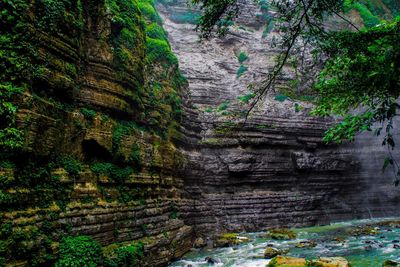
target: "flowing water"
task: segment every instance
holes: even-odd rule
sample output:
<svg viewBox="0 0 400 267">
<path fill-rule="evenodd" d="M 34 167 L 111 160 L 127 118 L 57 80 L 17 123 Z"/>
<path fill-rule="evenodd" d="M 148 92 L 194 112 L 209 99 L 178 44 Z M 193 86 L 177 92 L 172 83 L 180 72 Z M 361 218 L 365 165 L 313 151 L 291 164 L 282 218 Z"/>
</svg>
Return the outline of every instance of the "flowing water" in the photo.
<svg viewBox="0 0 400 267">
<path fill-rule="evenodd" d="M 400 261 L 400 227 L 388 226 L 379 226 L 378 223 L 388 221 L 388 219 L 375 219 L 371 220 L 362 220 L 331 224 L 332 225 L 294 229 L 297 234 L 297 238 L 293 240 L 283 241 L 273 240 L 261 237 L 261 233 L 252 233 L 240 234 L 240 236 L 249 237 L 252 241 L 235 247 L 193 250 L 180 260 L 169 265 L 170 266 L 191 266 L 195 267 L 202 266 L 210 266 L 205 260 L 206 257 L 210 257 L 218 262 L 213 266 L 250 267 L 263 267 L 270 261 L 263 258 L 264 249 L 268 246 L 272 246 L 276 248 L 289 250 L 287 256 L 300 257 L 310 259 L 315 259 L 319 257 L 327 257 L 342 256 L 349 260 L 353 267 L 380 267 L 384 261 L 389 259 Z M 376 229 L 378 233 L 369 235 L 365 233 L 355 235 L 354 229 L 362 229 L 366 225 L 370 225 L 369 229 Z M 300 241 L 314 240 L 317 244 L 314 248 L 297 248 L 296 246 Z"/>
</svg>

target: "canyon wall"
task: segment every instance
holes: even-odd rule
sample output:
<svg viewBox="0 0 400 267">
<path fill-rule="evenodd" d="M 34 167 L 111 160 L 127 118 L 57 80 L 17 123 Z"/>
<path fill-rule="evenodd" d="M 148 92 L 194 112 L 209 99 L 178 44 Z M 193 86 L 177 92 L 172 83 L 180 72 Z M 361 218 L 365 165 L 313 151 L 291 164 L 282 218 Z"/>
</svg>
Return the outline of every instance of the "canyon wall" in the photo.
<svg viewBox="0 0 400 267">
<path fill-rule="evenodd" d="M 143 244 L 145 256 L 140 263 L 145 266 L 162 266 L 172 259 L 180 257 L 191 248 L 193 233 L 192 228 L 184 224 L 178 213 L 183 187 L 182 167 L 186 161 L 176 144 L 184 137 L 179 126 L 185 103 L 186 80 L 179 71 L 176 57 L 172 53 L 153 2 L 149 1 L 9 1 L 0 4 L 2 10 L 1 45 L 1 106 L 10 109 L 6 112 L 1 111 L 0 217 L 1 221 L 0 266 L 53 266 L 57 261 L 61 241 L 68 236 L 90 236 L 104 247 L 105 256 L 110 255 L 109 260 L 118 260 L 118 249 L 135 244 Z"/>
<path fill-rule="evenodd" d="M 400 199 L 400 191 L 393 184 L 395 174 L 391 171 L 382 172 L 383 159 L 387 156 L 387 149 L 381 146 L 381 140 L 370 133 L 359 136 L 356 142 L 339 146 L 325 144 L 322 140 L 323 134 L 335 120 L 312 117 L 308 114 L 312 108 L 307 90 L 301 87 L 308 82 L 287 63 L 277 85 L 250 115 L 244 125 L 240 113 L 246 110 L 246 104 L 258 82 L 265 78 L 279 50 L 270 46 L 279 35 L 263 17 L 274 17 L 274 10 L 267 10 L 251 1 L 241 1 L 241 11 L 235 23 L 224 37 L 200 41 L 193 22 L 196 18 L 196 11 L 189 8 L 184 1 L 173 1 L 159 6 L 173 50 L 179 59 L 182 72 L 188 78 L 190 97 L 201 121 L 201 139 L 195 149 L 186 152 L 191 162 L 184 179 L 186 196 L 195 200 L 191 207 L 183 206 L 183 216 L 188 224 L 194 226 L 197 234 L 207 236 L 213 233 L 232 231 L 254 231 L 270 226 L 302 226 L 328 223 L 334 221 L 377 216 L 390 216 L 399 214 L 397 207 Z M 363 23 L 356 11 L 350 14 L 354 23 Z M 347 26 L 335 18 L 335 25 Z M 303 70 L 311 72 L 312 68 Z"/>
</svg>

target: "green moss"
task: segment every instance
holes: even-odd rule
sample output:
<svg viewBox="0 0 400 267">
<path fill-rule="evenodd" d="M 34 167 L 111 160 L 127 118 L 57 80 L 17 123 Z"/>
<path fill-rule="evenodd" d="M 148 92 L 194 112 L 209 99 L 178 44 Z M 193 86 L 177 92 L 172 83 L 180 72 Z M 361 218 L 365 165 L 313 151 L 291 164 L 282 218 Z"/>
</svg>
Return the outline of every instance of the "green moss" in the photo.
<svg viewBox="0 0 400 267">
<path fill-rule="evenodd" d="M 146 26 L 145 31 L 146 29 L 146 35 L 150 38 L 164 40 L 168 39 L 167 38 L 167 34 L 166 32 L 159 24 L 155 23 L 151 23 L 150 25 Z"/>
<path fill-rule="evenodd" d="M 239 63 L 242 63 L 248 59 L 248 56 L 245 52 L 241 51 L 237 56 Z"/>
<path fill-rule="evenodd" d="M 171 48 L 167 41 L 158 39 L 148 38 L 146 40 L 147 55 L 147 59 L 151 62 L 160 61 L 167 63 L 171 65 L 178 65 L 178 61 L 176 57 L 172 52 Z"/>
<path fill-rule="evenodd" d="M 245 95 L 239 96 L 238 95 L 237 100 L 240 102 L 247 104 L 251 101 L 250 100 L 254 98 L 255 97 L 255 93 L 250 93 Z"/>
<path fill-rule="evenodd" d="M 286 240 L 295 239 L 296 237 L 296 233 L 293 231 L 289 229 L 285 228 L 275 228 L 267 231 L 266 236 L 266 237 L 277 240 Z"/>
<path fill-rule="evenodd" d="M 249 241 L 249 239 L 244 237 L 239 237 L 239 235 L 235 233 L 225 233 L 221 235 L 220 235 L 215 242 L 215 245 L 218 247 L 225 247 L 238 245 Z"/>
<path fill-rule="evenodd" d="M 158 14 L 154 7 L 154 1 L 152 0 L 143 0 L 139 1 L 138 5 L 144 17 L 152 22 L 155 22 L 160 24 L 162 23 L 162 19 L 161 18 Z"/>
<path fill-rule="evenodd" d="M 227 100 L 223 102 L 217 107 L 216 111 L 219 112 L 225 111 L 229 106 L 230 102 Z"/>
<path fill-rule="evenodd" d="M 125 0 L 120 1 L 112 0 L 106 0 L 105 3 L 107 8 L 112 15 L 112 40 L 116 62 L 115 67 L 123 72 L 126 71 L 134 70 L 136 77 L 140 82 L 141 78 L 142 64 L 144 53 L 143 44 L 145 39 L 144 28 L 144 24 L 137 1 Z M 134 85 L 140 88 L 139 83 Z"/>
<path fill-rule="evenodd" d="M 120 147 L 121 142 L 124 137 L 131 134 L 136 131 L 143 131 L 144 129 L 140 127 L 134 122 L 123 121 L 119 123 L 118 123 L 116 127 L 114 128 L 112 138 L 112 148 L 115 154 L 116 153 L 117 153 Z"/>
<path fill-rule="evenodd" d="M 123 183 L 133 172 L 133 169 L 130 167 L 120 167 L 112 163 L 106 162 L 97 162 L 93 164 L 92 164 L 90 168 L 95 174 L 99 175 L 101 174 L 106 175 L 112 180 L 119 183 Z"/>
<path fill-rule="evenodd" d="M 210 107 L 206 107 L 204 111 L 207 113 L 210 113 L 214 110 Z"/>
<path fill-rule="evenodd" d="M 71 31 L 75 34 L 82 31 L 83 27 L 82 10 L 81 2 L 79 0 L 75 6 L 73 2 L 66 0 L 38 0 L 35 5 L 37 18 L 35 22 L 37 27 L 43 30 L 48 31 L 55 33 L 59 33 L 61 30 L 66 32 Z"/>
<path fill-rule="evenodd" d="M 243 65 L 240 65 L 239 69 L 238 69 L 236 74 L 238 79 L 239 78 L 244 74 L 244 73 L 248 71 L 248 67 Z"/>
<path fill-rule="evenodd" d="M 279 95 L 276 95 L 274 99 L 277 101 L 282 102 L 283 102 L 288 99 L 288 96 L 281 94 L 277 94 Z"/>
<path fill-rule="evenodd" d="M 276 256 L 278 257 L 274 257 L 266 266 L 267 267 L 305 267 L 309 266 L 308 262 L 304 259 L 300 258 L 287 257 L 283 256 Z"/>
</svg>

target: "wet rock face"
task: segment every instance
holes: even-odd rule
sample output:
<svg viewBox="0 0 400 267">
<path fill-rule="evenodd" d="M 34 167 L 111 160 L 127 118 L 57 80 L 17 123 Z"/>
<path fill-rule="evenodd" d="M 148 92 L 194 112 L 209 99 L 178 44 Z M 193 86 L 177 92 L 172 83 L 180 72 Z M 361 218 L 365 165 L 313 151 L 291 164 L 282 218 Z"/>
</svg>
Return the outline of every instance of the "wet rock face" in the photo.
<svg viewBox="0 0 400 267">
<path fill-rule="evenodd" d="M 273 30 L 265 35 L 263 23 L 257 20 L 261 9 L 252 1 L 240 1 L 245 10 L 239 15 L 238 22 L 224 38 L 214 38 L 199 43 L 193 25 L 176 19 L 176 14 L 184 14 L 187 10 L 186 1 L 180 0 L 168 5 L 159 4 L 158 8 L 162 15 L 171 44 L 180 61 L 180 66 L 189 81 L 190 98 L 199 114 L 199 142 L 185 152 L 189 158 L 185 179 L 185 191 L 189 199 L 195 198 L 181 208 L 187 223 L 194 226 L 200 234 L 208 235 L 215 232 L 246 230 L 258 230 L 267 226 L 300 226 L 361 217 L 397 215 L 396 206 L 400 197 L 399 192 L 393 185 L 393 177 L 390 172 L 382 173 L 381 168 L 385 153 L 380 140 L 370 135 L 361 135 L 355 143 L 338 146 L 328 146 L 322 142 L 323 133 L 333 123 L 334 119 L 320 119 L 307 115 L 313 106 L 309 103 L 290 99 L 279 99 L 279 91 L 270 92 L 250 116 L 245 126 L 241 125 L 232 114 L 243 105 L 237 98 L 251 93 L 250 88 L 265 77 L 278 51 L 271 47 L 271 41 L 279 35 Z M 287 65 L 277 85 L 278 89 L 286 90 L 296 77 L 292 68 Z M 246 55 L 248 59 L 238 60 L 241 52 Z M 246 67 L 240 71 L 241 65 Z"/>
</svg>

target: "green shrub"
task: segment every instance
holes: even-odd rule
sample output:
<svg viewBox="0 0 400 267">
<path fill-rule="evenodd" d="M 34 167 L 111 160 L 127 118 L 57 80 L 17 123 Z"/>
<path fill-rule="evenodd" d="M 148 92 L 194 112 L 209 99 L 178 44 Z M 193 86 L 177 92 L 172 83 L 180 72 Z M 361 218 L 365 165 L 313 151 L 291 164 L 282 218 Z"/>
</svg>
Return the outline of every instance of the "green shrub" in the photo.
<svg viewBox="0 0 400 267">
<path fill-rule="evenodd" d="M 98 175 L 102 174 L 106 175 L 111 179 L 116 182 L 117 182 L 121 183 L 125 181 L 127 177 L 128 177 L 133 173 L 133 169 L 129 167 L 119 167 L 113 164 L 114 163 L 104 162 L 98 162 L 93 164 L 92 164 L 90 168 L 94 173 Z"/>
<path fill-rule="evenodd" d="M 76 237 L 66 237 L 61 240 L 60 245 L 59 259 L 55 266 L 60 267 L 95 267 L 99 266 L 102 260 L 102 253 L 101 246 L 95 241 L 91 237 L 85 236 L 78 236 Z"/>
<path fill-rule="evenodd" d="M 297 103 L 295 103 L 295 112 L 299 112 L 304 109 L 304 107 Z"/>
<path fill-rule="evenodd" d="M 238 96 L 237 99 L 238 101 L 243 103 L 248 104 L 251 99 L 255 97 L 255 93 L 250 93 L 242 96 Z"/>
<path fill-rule="evenodd" d="M 217 107 L 216 111 L 219 112 L 225 111 L 229 106 L 229 101 L 227 100 L 223 102 Z"/>
<path fill-rule="evenodd" d="M 359 2 L 354 2 L 351 0 L 345 0 L 344 4 L 344 8 L 345 12 L 349 12 L 352 8 L 353 9 L 357 10 L 361 17 L 366 27 L 372 27 L 380 23 L 380 19 L 374 15 L 368 7 L 364 4 Z M 368 2 L 366 4 L 368 4 L 369 0 Z"/>
<path fill-rule="evenodd" d="M 242 63 L 248 59 L 248 55 L 244 52 L 242 52 L 244 51 L 240 52 L 237 56 L 239 63 Z"/>
<path fill-rule="evenodd" d="M 117 267 L 134 266 L 138 266 L 139 261 L 143 256 L 144 251 L 144 247 L 143 243 L 135 243 L 130 245 L 117 248 L 105 254 L 104 267 Z"/>
<path fill-rule="evenodd" d="M 89 120 L 93 120 L 96 116 L 97 115 L 96 111 L 92 110 L 88 108 L 81 108 L 81 112 L 84 116 L 85 118 Z"/>
<path fill-rule="evenodd" d="M 360 14 L 361 18 L 362 18 L 364 23 L 366 27 L 372 27 L 380 23 L 380 19 L 373 15 L 369 9 L 364 5 L 360 3 L 355 3 L 353 6 L 353 8 L 357 10 Z"/>
<path fill-rule="evenodd" d="M 9 83 L 6 84 L 0 84 L 0 148 L 3 150 L 13 150 L 21 148 L 23 145 L 23 135 L 22 131 L 16 128 L 15 121 L 15 117 L 17 110 L 17 106 L 11 101 L 15 95 L 22 94 L 23 88 L 16 87 Z"/>
<path fill-rule="evenodd" d="M 265 38 L 272 30 L 274 26 L 274 21 L 270 20 L 272 21 L 269 21 L 267 25 L 264 29 L 263 33 L 262 38 Z"/>
<path fill-rule="evenodd" d="M 277 101 L 282 102 L 283 102 L 288 99 L 288 96 L 281 94 L 277 94 L 279 95 L 276 95 L 274 99 Z"/>
<path fill-rule="evenodd" d="M 77 8 L 75 8 L 73 2 L 66 0 L 38 0 L 35 5 L 36 9 L 36 18 L 35 22 L 37 27 L 43 30 L 52 32 L 57 33 L 63 30 L 66 32 L 69 30 L 82 31 L 83 27 L 82 10 L 81 2 L 79 0 L 78 3 Z"/>
<path fill-rule="evenodd" d="M 124 137 L 134 132 L 135 131 L 140 131 L 144 130 L 142 129 L 135 123 L 134 122 L 122 121 L 114 128 L 112 138 L 112 148 L 114 152 L 118 152 L 123 136 Z"/>
<path fill-rule="evenodd" d="M 82 171 L 82 164 L 72 156 L 67 156 L 62 158 L 61 158 L 60 162 L 62 167 L 71 175 L 76 176 Z"/>
<path fill-rule="evenodd" d="M 248 67 L 244 66 L 245 65 L 240 65 L 239 70 L 238 68 L 236 75 L 237 73 L 237 78 L 241 77 L 244 73 L 248 71 Z"/>
</svg>

